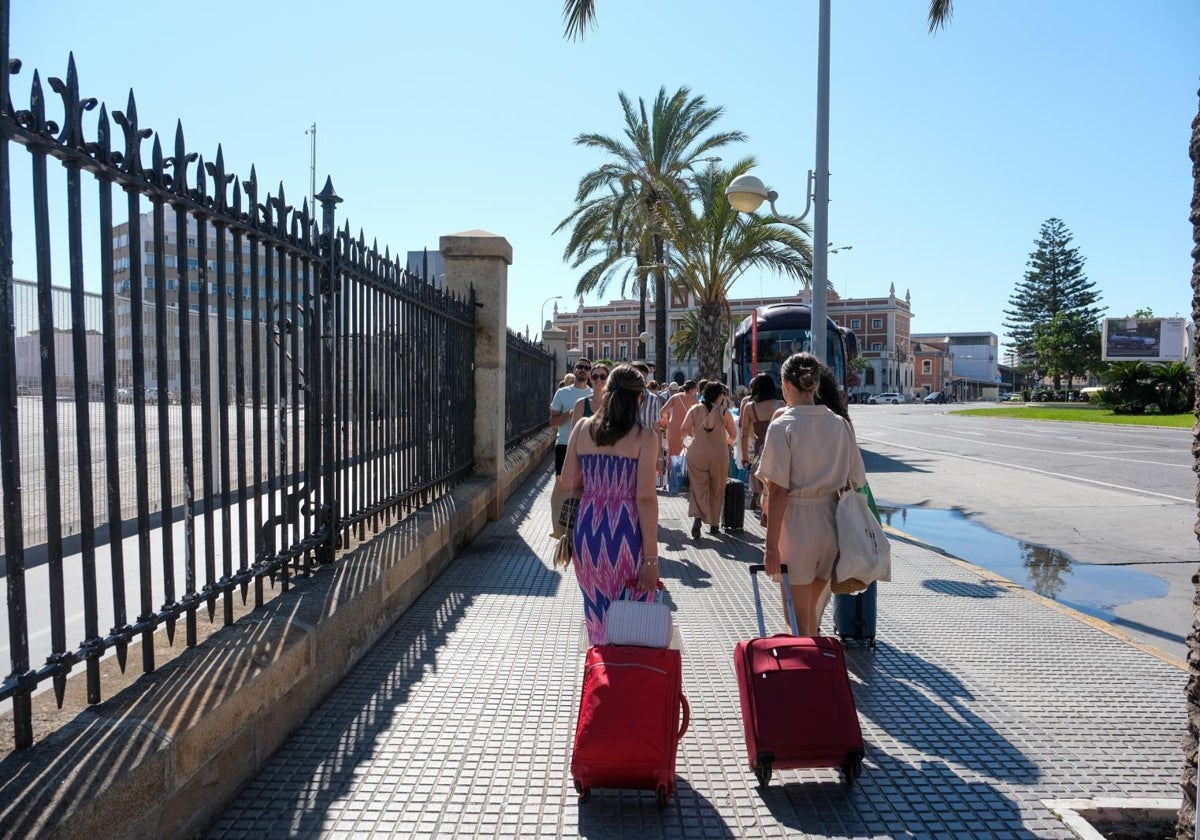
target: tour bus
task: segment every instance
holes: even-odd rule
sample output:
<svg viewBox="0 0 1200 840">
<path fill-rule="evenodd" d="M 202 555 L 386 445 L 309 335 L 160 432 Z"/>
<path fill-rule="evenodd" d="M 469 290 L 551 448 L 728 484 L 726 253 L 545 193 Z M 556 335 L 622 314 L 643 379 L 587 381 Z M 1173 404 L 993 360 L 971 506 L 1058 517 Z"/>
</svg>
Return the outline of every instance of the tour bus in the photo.
<svg viewBox="0 0 1200 840">
<path fill-rule="evenodd" d="M 736 327 L 731 338 L 731 355 L 734 387 L 748 384 L 756 373 L 769 373 L 780 385 L 780 372 L 783 361 L 796 352 L 811 351 L 811 309 L 809 305 L 798 303 L 779 303 L 760 306 Z M 843 392 L 849 387 L 850 363 L 858 354 L 857 338 L 854 332 L 839 326 L 831 319 L 827 318 L 825 363 L 831 367 Z M 757 343 L 757 355 L 753 350 Z"/>
</svg>

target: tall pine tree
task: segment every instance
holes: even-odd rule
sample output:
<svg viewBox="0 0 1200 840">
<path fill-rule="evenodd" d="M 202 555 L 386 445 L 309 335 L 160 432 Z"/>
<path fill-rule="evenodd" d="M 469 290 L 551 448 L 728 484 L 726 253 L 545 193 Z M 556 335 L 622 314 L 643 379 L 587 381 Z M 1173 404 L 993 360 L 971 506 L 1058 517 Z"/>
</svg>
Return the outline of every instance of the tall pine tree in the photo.
<svg viewBox="0 0 1200 840">
<path fill-rule="evenodd" d="M 1040 362 L 1035 339 L 1046 340 L 1045 331 L 1057 324 L 1096 323 L 1104 310 L 1096 305 L 1100 300 L 1100 294 L 1084 272 L 1084 259 L 1071 244 L 1072 235 L 1060 219 L 1050 218 L 1042 225 L 1038 239 L 1027 263 L 1028 269 L 1010 298 L 1004 326 L 1021 363 L 1038 367 Z"/>
</svg>

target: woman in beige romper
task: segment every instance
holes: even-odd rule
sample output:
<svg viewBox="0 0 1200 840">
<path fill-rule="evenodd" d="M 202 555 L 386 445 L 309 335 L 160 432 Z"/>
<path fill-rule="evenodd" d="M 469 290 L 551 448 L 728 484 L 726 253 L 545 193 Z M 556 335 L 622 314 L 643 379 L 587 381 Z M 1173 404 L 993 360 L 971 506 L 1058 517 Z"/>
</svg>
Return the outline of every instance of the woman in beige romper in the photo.
<svg viewBox="0 0 1200 840">
<path fill-rule="evenodd" d="M 689 410 L 683 422 L 683 435 L 692 437 L 692 442 L 687 448 L 687 464 L 689 487 L 689 515 L 693 517 L 692 539 L 699 539 L 702 521 L 710 524 L 710 534 L 718 535 L 726 482 L 729 474 L 730 448 L 736 439 L 737 430 L 731 414 L 725 405 L 726 397 L 725 386 L 717 380 L 706 384 L 700 401 Z"/>
<path fill-rule="evenodd" d="M 814 402 L 823 366 L 809 353 L 797 353 L 785 361 L 781 373 L 786 408 L 768 426 L 757 475 L 767 491 L 769 512 L 763 561 L 769 574 L 777 577 L 781 563 L 786 563 L 800 636 L 818 635 L 818 605 L 830 579 L 838 552 L 835 516 L 838 490 L 849 484 L 857 488 L 866 483 L 864 463 L 847 421 L 822 405 Z"/>
</svg>

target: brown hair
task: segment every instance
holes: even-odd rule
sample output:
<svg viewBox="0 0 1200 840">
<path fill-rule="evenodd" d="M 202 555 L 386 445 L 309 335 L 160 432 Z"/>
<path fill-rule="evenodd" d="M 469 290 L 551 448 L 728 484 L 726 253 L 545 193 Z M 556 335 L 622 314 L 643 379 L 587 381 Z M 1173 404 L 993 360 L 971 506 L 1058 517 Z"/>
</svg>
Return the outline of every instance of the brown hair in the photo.
<svg viewBox="0 0 1200 840">
<path fill-rule="evenodd" d="M 781 377 L 799 390 L 804 391 L 812 391 L 818 387 L 822 368 L 820 361 L 812 354 L 807 352 L 802 352 L 791 355 L 783 364 L 781 370 Z"/>
<path fill-rule="evenodd" d="M 589 422 L 589 430 L 593 439 L 598 446 L 611 446 L 621 439 L 638 424 L 640 400 L 646 386 L 642 374 L 628 364 L 621 364 L 610 371 L 607 385 L 595 414 Z"/>
</svg>

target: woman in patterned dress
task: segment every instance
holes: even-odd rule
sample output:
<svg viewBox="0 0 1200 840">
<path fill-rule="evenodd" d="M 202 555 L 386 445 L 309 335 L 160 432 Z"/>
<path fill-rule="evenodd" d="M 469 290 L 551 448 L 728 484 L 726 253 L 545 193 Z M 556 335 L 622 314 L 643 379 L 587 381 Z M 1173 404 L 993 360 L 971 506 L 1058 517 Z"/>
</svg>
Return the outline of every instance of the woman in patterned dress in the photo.
<svg viewBox="0 0 1200 840">
<path fill-rule="evenodd" d="M 605 622 L 609 605 L 620 596 L 627 580 L 636 578 L 637 590 L 628 594 L 636 600 L 649 600 L 658 584 L 658 506 L 655 482 L 658 435 L 638 424 L 640 404 L 645 394 L 645 379 L 631 365 L 621 365 L 612 370 L 602 397 L 593 400 L 594 415 L 580 420 L 572 430 L 560 481 L 566 490 L 583 489 L 573 530 L 573 565 L 584 600 L 584 617 L 591 646 L 606 642 Z"/>
</svg>

